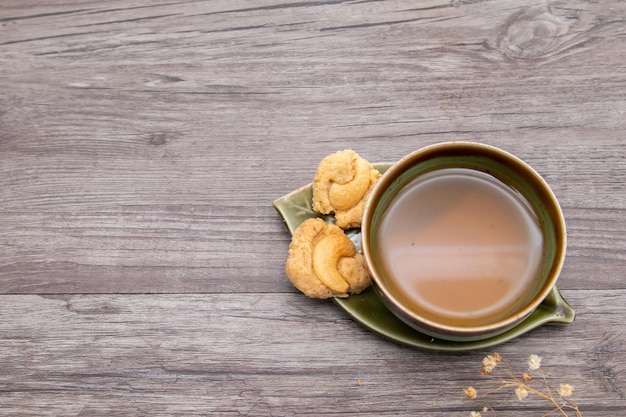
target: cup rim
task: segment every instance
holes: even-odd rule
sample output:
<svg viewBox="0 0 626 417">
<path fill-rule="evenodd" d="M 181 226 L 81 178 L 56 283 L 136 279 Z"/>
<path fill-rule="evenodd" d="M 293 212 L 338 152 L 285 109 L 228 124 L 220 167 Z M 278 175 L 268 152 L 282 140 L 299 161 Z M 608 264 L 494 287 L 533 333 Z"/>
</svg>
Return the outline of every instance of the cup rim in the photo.
<svg viewBox="0 0 626 417">
<path fill-rule="evenodd" d="M 567 236 L 563 212 L 553 192 L 545 180 L 528 164 L 514 155 L 497 147 L 477 142 L 463 141 L 448 141 L 425 146 L 408 154 L 395 163 L 385 172 L 374 186 L 365 206 L 361 228 L 361 248 L 376 291 L 394 314 L 411 326 L 434 336 L 460 338 L 490 337 L 513 327 L 533 312 L 549 294 L 558 279 L 564 262 L 567 243 Z M 437 322 L 422 316 L 403 305 L 386 286 L 374 264 L 370 242 L 370 224 L 381 197 L 392 182 L 403 173 L 424 157 L 442 151 L 460 152 L 464 151 L 479 152 L 484 156 L 490 157 L 497 156 L 512 163 L 516 170 L 523 169 L 541 189 L 547 200 L 546 204 L 554 208 L 555 215 L 553 220 L 556 233 L 557 252 L 547 277 L 540 290 L 524 307 L 505 317 L 492 323 L 472 326 L 456 326 Z"/>
</svg>

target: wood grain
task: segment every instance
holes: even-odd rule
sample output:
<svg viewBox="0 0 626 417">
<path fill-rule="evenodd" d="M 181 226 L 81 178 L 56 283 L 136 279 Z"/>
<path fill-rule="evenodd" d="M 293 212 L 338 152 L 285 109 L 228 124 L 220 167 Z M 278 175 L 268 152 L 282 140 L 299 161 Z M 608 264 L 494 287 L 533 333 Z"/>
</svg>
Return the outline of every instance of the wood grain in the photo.
<svg viewBox="0 0 626 417">
<path fill-rule="evenodd" d="M 386 415 L 465 415 L 486 403 L 513 416 L 541 414 L 546 405 L 537 401 L 515 405 L 512 391 L 473 401 L 465 399 L 463 388 L 486 379 L 479 374 L 483 354 L 437 354 L 398 346 L 372 335 L 338 312 L 331 301 L 321 302 L 285 294 L 214 295 L 68 295 L 52 296 L 24 295 L 5 296 L 0 311 L 0 328 L 4 343 L 3 374 L 0 378 L 4 407 L 8 414 L 33 415 L 48 413 L 59 415 L 237 415 Z M 586 415 L 609 415 L 626 407 L 620 375 L 624 373 L 625 337 L 622 320 L 625 308 L 607 312 L 602 305 L 610 300 L 614 306 L 626 306 L 626 292 L 618 291 L 609 299 L 604 291 L 570 291 L 564 295 L 579 308 L 579 321 L 568 327 L 546 326 L 498 348 L 498 352 L 520 372 L 525 372 L 528 353 L 541 354 L 544 370 L 554 385 L 566 382 L 574 385 Z M 577 344 L 546 345 L 546 338 L 577 340 Z M 603 332 L 590 335 L 588 329 L 601 326 Z"/>
<path fill-rule="evenodd" d="M 626 269 L 626 23 L 626 2 L 614 0 L 600 2 L 484 0 L 368 1 L 109 1 L 40 2 L 11 0 L 0 3 L 0 370 L 0 409 L 10 415 L 279 415 L 466 416 L 477 406 L 463 398 L 461 388 L 475 380 L 483 353 L 441 355 L 395 346 L 358 327 L 331 304 L 305 299 L 291 287 L 283 272 L 290 236 L 270 204 L 277 198 L 311 181 L 320 159 L 338 149 L 351 148 L 372 162 L 393 161 L 422 146 L 448 140 L 474 140 L 497 146 L 523 158 L 548 181 L 565 210 L 569 250 L 559 284 L 579 315 L 573 326 L 541 328 L 498 349 L 513 362 L 522 364 L 530 353 L 542 354 L 551 373 L 574 385 L 585 416 L 624 415 L 624 297 Z M 547 412 L 539 402 L 518 403 L 512 395 L 494 401 L 499 415 L 520 416 Z"/>
</svg>

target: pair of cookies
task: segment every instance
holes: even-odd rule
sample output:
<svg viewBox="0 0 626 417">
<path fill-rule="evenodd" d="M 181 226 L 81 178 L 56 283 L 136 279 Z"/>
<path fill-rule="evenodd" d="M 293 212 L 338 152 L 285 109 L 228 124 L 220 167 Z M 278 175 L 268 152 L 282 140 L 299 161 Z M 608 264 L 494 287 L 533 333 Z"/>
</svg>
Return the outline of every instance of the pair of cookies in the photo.
<svg viewBox="0 0 626 417">
<path fill-rule="evenodd" d="M 286 268 L 287 276 L 294 286 L 306 295 L 314 298 L 345 297 L 352 293 L 358 294 L 370 285 L 370 279 L 363 255 L 358 253 L 353 243 L 345 234 L 343 229 L 360 227 L 366 202 L 369 195 L 380 174 L 370 163 L 351 150 L 343 150 L 328 156 L 322 160 L 317 169 L 312 187 L 313 195 L 312 208 L 320 214 L 334 214 L 336 224 L 327 223 L 320 218 L 312 218 L 303 222 L 295 231 L 290 245 Z"/>
</svg>

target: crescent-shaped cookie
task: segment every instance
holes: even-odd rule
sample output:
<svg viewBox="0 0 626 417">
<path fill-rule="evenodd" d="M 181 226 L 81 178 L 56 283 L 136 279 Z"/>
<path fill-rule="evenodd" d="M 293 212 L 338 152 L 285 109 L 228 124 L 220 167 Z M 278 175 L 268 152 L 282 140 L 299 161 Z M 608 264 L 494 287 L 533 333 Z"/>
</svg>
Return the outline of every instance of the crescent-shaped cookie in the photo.
<svg viewBox="0 0 626 417">
<path fill-rule="evenodd" d="M 380 177 L 380 173 L 372 167 L 370 163 L 351 150 L 343 150 L 328 156 L 321 161 L 317 169 L 312 187 L 313 195 L 313 209 L 320 214 L 334 214 L 337 225 L 343 229 L 355 227 L 360 227 L 366 202 L 373 187 Z"/>
<path fill-rule="evenodd" d="M 311 218 L 303 222 L 294 232 L 290 246 L 285 271 L 291 283 L 299 290 L 306 295 L 314 298 L 345 297 L 349 294 L 358 294 L 370 285 L 370 279 L 363 255 L 357 252 L 353 243 L 337 225 L 327 223 L 319 218 Z"/>
</svg>

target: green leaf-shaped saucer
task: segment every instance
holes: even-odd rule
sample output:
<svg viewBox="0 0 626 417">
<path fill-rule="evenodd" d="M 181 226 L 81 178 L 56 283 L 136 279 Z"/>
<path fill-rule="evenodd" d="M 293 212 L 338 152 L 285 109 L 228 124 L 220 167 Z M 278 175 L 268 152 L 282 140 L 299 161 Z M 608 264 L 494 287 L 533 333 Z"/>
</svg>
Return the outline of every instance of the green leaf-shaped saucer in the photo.
<svg viewBox="0 0 626 417">
<path fill-rule="evenodd" d="M 575 313 L 573 309 L 564 299 L 555 285 L 548 296 L 532 314 L 520 324 L 504 333 L 484 340 L 465 342 L 456 342 L 437 339 L 421 333 L 407 325 L 394 315 L 382 302 L 376 293 L 371 287 L 360 294 L 351 296 L 347 298 L 332 298 L 336 305 L 355 321 L 378 335 L 403 345 L 431 350 L 456 352 L 488 348 L 506 342 L 546 323 L 556 323 L 569 324 L 574 321 Z M 294 191 L 274 201 L 273 205 L 285 223 L 291 235 L 304 220 L 314 217 L 329 218 L 318 214 L 312 208 L 312 189 L 310 184 Z M 360 229 L 353 229 L 345 232 L 360 249 Z M 377 170 L 383 173 L 392 165 L 388 163 L 373 164 Z"/>
</svg>

